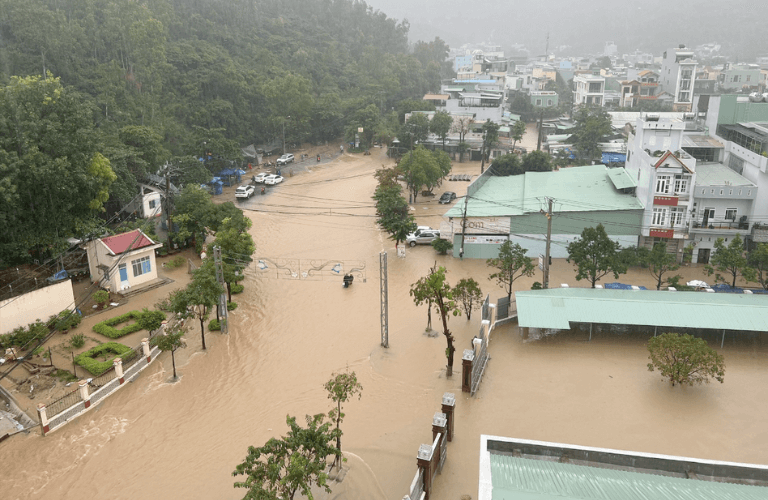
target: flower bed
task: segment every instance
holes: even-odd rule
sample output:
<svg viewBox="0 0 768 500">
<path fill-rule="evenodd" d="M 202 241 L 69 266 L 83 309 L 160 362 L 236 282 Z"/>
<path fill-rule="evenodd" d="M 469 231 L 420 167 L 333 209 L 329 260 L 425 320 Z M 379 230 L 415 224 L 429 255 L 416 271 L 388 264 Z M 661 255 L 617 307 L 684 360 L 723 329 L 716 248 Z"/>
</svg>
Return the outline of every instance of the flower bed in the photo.
<svg viewBox="0 0 768 500">
<path fill-rule="evenodd" d="M 130 348 L 122 344 L 115 342 L 108 342 L 97 346 L 75 357 L 75 363 L 89 371 L 92 375 L 96 376 L 100 375 L 113 366 L 113 360 L 118 357 L 126 361 L 131 359 L 137 354 Z"/>
<path fill-rule="evenodd" d="M 138 320 L 142 313 L 141 311 L 131 311 L 122 315 L 114 317 L 94 325 L 93 330 L 97 333 L 101 334 L 109 338 L 116 339 L 142 329 L 138 322 L 126 325 L 120 329 L 115 328 L 115 326 L 133 319 L 134 320 Z"/>
</svg>

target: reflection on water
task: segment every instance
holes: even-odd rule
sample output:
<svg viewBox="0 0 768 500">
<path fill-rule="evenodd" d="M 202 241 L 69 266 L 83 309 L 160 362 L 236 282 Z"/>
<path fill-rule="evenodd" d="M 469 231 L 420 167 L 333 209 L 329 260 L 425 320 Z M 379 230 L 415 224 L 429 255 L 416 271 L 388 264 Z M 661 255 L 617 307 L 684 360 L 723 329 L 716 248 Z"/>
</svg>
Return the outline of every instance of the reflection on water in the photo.
<svg viewBox="0 0 768 500">
<path fill-rule="evenodd" d="M 415 471 L 418 445 L 431 441 L 431 420 L 444 392 L 456 393 L 456 437 L 449 446 L 447 463 L 436 484 L 436 498 L 476 497 L 480 433 L 744 462 L 768 463 L 768 432 L 761 416 L 766 413 L 768 380 L 763 344 L 726 346 L 726 384 L 674 389 L 647 371 L 643 340 L 628 333 L 619 336 L 593 332 L 593 341 L 586 342 L 584 330 L 524 343 L 514 324 L 495 330 L 489 344 L 490 361 L 477 397 L 470 399 L 461 393 L 460 376 L 445 378 L 445 340 L 425 335 L 426 310 L 414 306 L 408 288 L 436 262 L 447 267 L 449 283 L 473 276 L 494 299 L 504 294 L 488 277 L 486 263 L 435 255 L 430 247 L 409 248 L 406 259 L 396 259 L 393 242 L 381 237 L 373 220 L 373 171 L 387 159 L 374 156 L 344 160 L 289 179 L 265 196 L 252 198 L 244 206 L 273 213 L 248 211 L 258 255 L 295 259 L 365 260 L 368 279 L 344 290 L 339 281 L 286 280 L 260 276 L 253 268 L 246 271 L 246 291 L 235 298 L 239 306 L 231 315 L 230 335 L 208 334 L 208 350 L 201 353 L 199 323 L 188 333 L 189 348 L 177 351 L 177 365 L 183 380 L 170 385 L 170 356 L 146 370 L 139 379 L 87 415 L 44 438 L 35 433 L 0 443 L 2 498 L 240 498 L 244 492 L 232 488 L 232 471 L 245 455 L 247 446 L 286 432 L 285 416 L 329 411 L 331 405 L 322 386 L 335 370 L 354 369 L 363 387 L 362 398 L 345 406 L 344 445 L 352 471 L 330 498 L 403 498 Z M 380 348 L 378 253 L 389 251 L 390 349 Z M 449 324 L 461 351 L 478 331 L 479 318 L 452 317 Z M 415 210 L 418 223 L 439 228 L 441 205 L 427 201 Z M 552 282 L 573 283 L 573 273 L 564 262 L 554 262 Z M 446 182 L 441 189 L 463 192 L 467 184 Z M 632 283 L 651 284 L 645 274 L 632 277 Z M 466 172 L 477 173 L 478 164 L 465 164 Z M 520 281 L 525 288 L 540 277 Z M 461 373 L 458 359 L 453 372 Z"/>
</svg>

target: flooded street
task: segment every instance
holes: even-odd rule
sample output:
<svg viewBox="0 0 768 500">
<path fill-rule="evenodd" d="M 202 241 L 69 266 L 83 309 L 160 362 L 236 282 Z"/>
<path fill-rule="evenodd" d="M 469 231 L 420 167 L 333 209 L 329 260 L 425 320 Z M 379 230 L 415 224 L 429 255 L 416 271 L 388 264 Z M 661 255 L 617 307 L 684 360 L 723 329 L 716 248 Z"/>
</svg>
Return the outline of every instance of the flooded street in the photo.
<svg viewBox="0 0 768 500">
<path fill-rule="evenodd" d="M 234 490 L 232 472 L 250 445 L 258 446 L 287 430 L 284 417 L 326 412 L 332 407 L 322 386 L 335 371 L 351 368 L 363 386 L 362 398 L 346 404 L 342 442 L 351 472 L 330 498 L 359 499 L 402 499 L 416 471 L 416 453 L 420 444 L 431 442 L 431 420 L 445 391 L 456 393 L 456 432 L 443 473 L 436 480 L 435 499 L 458 499 L 463 495 L 477 496 L 479 435 L 486 434 L 731 461 L 768 464 L 768 375 L 766 346 L 746 342 L 725 348 L 726 384 L 671 388 L 646 369 L 647 352 L 642 341 L 599 335 L 590 343 L 576 333 L 524 344 L 513 325 L 494 330 L 489 347 L 491 360 L 476 398 L 461 393 L 461 353 L 479 329 L 479 313 L 468 322 L 463 315 L 448 322 L 458 341 L 453 378 L 445 378 L 445 338 L 426 336 L 426 307 L 414 307 L 408 288 L 436 262 L 447 267 L 449 283 L 473 276 L 494 302 L 504 292 L 489 280 L 485 262 L 436 255 L 430 247 L 409 248 L 405 259 L 396 258 L 394 243 L 376 229 L 372 196 L 376 183 L 372 173 L 389 161 L 378 148 L 372 156 L 350 155 L 287 178 L 278 186 L 241 204 L 254 223 L 251 230 L 259 258 L 316 261 L 365 261 L 365 277 L 344 290 L 340 277 L 311 280 L 258 271 L 254 264 L 246 270 L 245 293 L 232 298 L 240 305 L 231 315 L 230 335 L 208 334 L 206 352 L 200 350 L 199 322 L 188 332 L 189 347 L 176 353 L 181 382 L 170 384 L 171 359 L 166 353 L 130 385 L 87 414 L 44 438 L 37 431 L 0 443 L 0 496 L 5 499 L 160 498 L 211 499 L 243 498 L 244 490 Z M 379 252 L 389 252 L 389 350 L 380 347 Z M 439 227 L 440 216 L 448 207 L 420 197 L 414 209 L 418 224 Z M 562 260 L 554 262 L 552 283 L 577 285 L 572 268 Z M 619 281 L 653 287 L 651 274 L 637 270 Z M 467 183 L 447 182 L 437 192 L 452 190 L 463 196 Z M 479 162 L 456 165 L 456 172 L 479 173 Z M 701 269 L 681 268 L 686 278 L 705 278 Z M 520 281 L 515 289 L 528 289 L 540 274 Z"/>
</svg>

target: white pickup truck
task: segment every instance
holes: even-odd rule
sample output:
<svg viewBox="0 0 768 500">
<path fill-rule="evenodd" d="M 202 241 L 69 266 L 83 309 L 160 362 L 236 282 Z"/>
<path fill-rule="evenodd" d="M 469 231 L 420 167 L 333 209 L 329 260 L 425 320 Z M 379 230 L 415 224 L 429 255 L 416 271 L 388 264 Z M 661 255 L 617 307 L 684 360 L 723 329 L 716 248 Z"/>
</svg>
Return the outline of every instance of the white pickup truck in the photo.
<svg viewBox="0 0 768 500">
<path fill-rule="evenodd" d="M 278 166 L 283 165 L 287 165 L 288 163 L 292 163 L 294 160 L 294 155 L 289 153 L 283 155 L 275 161 Z"/>
<path fill-rule="evenodd" d="M 247 199 L 251 197 L 255 192 L 255 187 L 252 185 L 241 185 L 236 190 L 235 195 L 237 199 Z"/>
</svg>

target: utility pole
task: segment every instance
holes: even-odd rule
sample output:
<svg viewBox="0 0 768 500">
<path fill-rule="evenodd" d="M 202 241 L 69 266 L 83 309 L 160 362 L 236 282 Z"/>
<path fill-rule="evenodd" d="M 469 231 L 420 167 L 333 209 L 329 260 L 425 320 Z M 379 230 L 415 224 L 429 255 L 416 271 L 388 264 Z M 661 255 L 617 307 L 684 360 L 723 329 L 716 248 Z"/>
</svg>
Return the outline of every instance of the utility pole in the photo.
<svg viewBox="0 0 768 500">
<path fill-rule="evenodd" d="M 223 268 L 221 250 L 220 246 L 214 246 L 214 257 L 215 273 L 217 282 L 223 287 L 223 291 L 219 298 L 219 308 L 221 333 L 226 334 L 228 333 L 228 318 L 227 299 L 226 284 L 223 275 Z"/>
<path fill-rule="evenodd" d="M 170 236 L 172 231 L 171 210 L 171 203 L 170 180 L 170 166 L 166 163 L 165 179 L 166 189 L 166 212 L 167 220 L 168 242 L 168 249 L 170 252 L 171 248 Z"/>
<path fill-rule="evenodd" d="M 287 115 L 287 117 L 283 119 L 282 128 L 282 133 L 283 151 L 283 155 L 287 154 L 286 153 L 285 131 L 285 121 L 291 117 Z"/>
<path fill-rule="evenodd" d="M 481 151 L 481 175 L 484 171 L 485 155 L 486 145 L 487 129 L 485 129 L 483 135 L 483 141 Z"/>
<path fill-rule="evenodd" d="M 542 135 L 543 115 L 543 110 L 541 110 L 538 131 L 537 150 L 541 150 Z"/>
<path fill-rule="evenodd" d="M 380 252 L 380 285 L 381 307 L 381 345 L 386 348 L 389 348 L 388 339 L 388 282 L 387 259 L 387 252 Z"/>
<path fill-rule="evenodd" d="M 461 242 L 459 256 L 461 260 L 463 260 L 464 250 L 465 229 L 466 227 L 467 205 L 469 196 L 467 193 L 465 196 L 465 200 L 463 213 L 462 220 L 461 225 L 462 223 Z"/>
<path fill-rule="evenodd" d="M 552 222 L 553 200 L 552 198 L 548 198 L 548 209 L 545 215 L 548 219 L 547 226 L 547 231 L 546 246 L 544 264 L 544 268 L 543 289 L 549 289 L 550 267 L 550 250 L 551 242 Z"/>
</svg>

